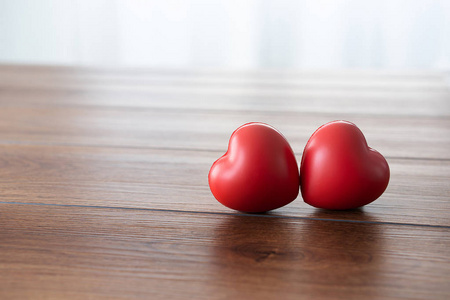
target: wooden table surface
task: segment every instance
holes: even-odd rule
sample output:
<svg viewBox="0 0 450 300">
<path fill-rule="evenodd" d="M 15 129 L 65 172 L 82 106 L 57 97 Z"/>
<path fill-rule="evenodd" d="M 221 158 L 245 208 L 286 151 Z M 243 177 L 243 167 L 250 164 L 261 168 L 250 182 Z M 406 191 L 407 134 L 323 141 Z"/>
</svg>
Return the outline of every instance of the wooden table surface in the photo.
<svg viewBox="0 0 450 300">
<path fill-rule="evenodd" d="M 282 71 L 239 72 L 211 70 L 132 70 L 0 65 L 0 299 L 119 299 L 123 298 L 170 299 L 450 299 L 450 88 L 445 74 L 436 72 L 306 72 Z M 364 133 L 370 146 L 380 151 L 390 163 L 391 179 L 388 189 L 378 200 L 359 210 L 341 212 L 320 210 L 306 205 L 300 196 L 291 204 L 266 214 L 243 214 L 226 208 L 215 200 L 208 187 L 207 176 L 211 164 L 226 151 L 229 137 L 238 126 L 251 121 L 267 122 L 283 132 L 290 142 L 299 162 L 308 137 L 321 125 L 338 118 L 355 122 Z"/>
</svg>

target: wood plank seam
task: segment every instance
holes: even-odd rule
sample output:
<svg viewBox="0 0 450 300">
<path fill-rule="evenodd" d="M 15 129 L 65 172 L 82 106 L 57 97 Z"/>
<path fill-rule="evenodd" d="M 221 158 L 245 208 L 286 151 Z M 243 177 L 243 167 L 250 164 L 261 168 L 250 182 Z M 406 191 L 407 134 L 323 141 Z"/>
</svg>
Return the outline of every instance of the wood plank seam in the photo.
<svg viewBox="0 0 450 300">
<path fill-rule="evenodd" d="M 147 146 L 122 145 L 106 144 L 90 144 L 68 143 L 54 143 L 45 142 L 47 143 L 39 142 L 27 141 L 1 140 L 0 138 L 0 145 L 4 145 L 7 146 L 11 145 L 30 146 L 51 146 L 49 147 L 57 146 L 79 148 L 96 148 L 103 149 L 101 148 L 116 149 L 122 149 L 145 150 L 189 151 L 203 152 L 208 153 L 217 153 L 219 156 L 226 152 L 226 148 L 220 149 L 216 149 L 210 148 L 210 149 L 187 147 L 169 147 Z M 391 156 L 385 155 L 383 156 L 387 159 L 400 160 L 427 161 L 450 161 L 450 158 L 424 157 Z M 293 151 L 296 156 L 301 158 L 303 152 Z"/>
<path fill-rule="evenodd" d="M 64 204 L 36 203 L 31 203 L 7 201 L 0 201 L 0 204 L 11 205 L 22 205 L 39 206 L 60 207 L 87 208 L 100 209 L 115 210 L 138 211 L 147 211 L 192 214 L 214 215 L 229 216 L 250 217 L 269 218 L 273 218 L 293 220 L 308 220 L 332 222 L 366 224 L 383 225 L 412 226 L 416 227 L 437 228 L 450 229 L 450 226 L 444 225 L 418 224 L 412 223 L 391 222 L 355 220 L 333 219 L 309 217 L 273 215 L 269 213 L 261 214 L 254 214 L 234 212 L 229 213 L 225 212 L 199 211 L 180 210 L 170 209 L 138 208 L 140 207 L 122 207 L 110 206 L 88 205 Z"/>
</svg>

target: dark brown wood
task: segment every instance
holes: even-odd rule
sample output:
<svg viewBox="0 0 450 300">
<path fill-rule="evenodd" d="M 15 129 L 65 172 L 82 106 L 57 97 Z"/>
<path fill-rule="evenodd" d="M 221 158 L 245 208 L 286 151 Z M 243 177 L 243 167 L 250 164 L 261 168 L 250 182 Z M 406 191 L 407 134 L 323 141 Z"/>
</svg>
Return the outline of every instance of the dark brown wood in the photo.
<svg viewBox="0 0 450 300">
<path fill-rule="evenodd" d="M 133 297 L 167 299 L 171 298 L 202 299 L 259 299 L 338 298 L 353 299 L 370 298 L 445 299 L 450 296 L 448 284 L 450 244 L 449 229 L 427 227 L 362 224 L 343 222 L 287 219 L 254 215 L 254 216 L 126 210 L 1 204 L 0 295 L 1 299 L 16 298 L 87 298 L 91 297 L 116 298 Z"/>
<path fill-rule="evenodd" d="M 208 188 L 207 177 L 210 166 L 223 153 L 209 151 L 126 148 L 65 146 L 31 146 L 14 144 L 0 146 L 0 196 L 3 201 L 18 202 L 106 206 L 144 208 L 154 208 L 172 210 L 212 212 L 217 211 L 225 212 L 230 211 L 215 200 Z M 421 224 L 450 226 L 450 161 L 444 161 L 409 159 L 389 159 L 391 170 L 391 179 L 388 189 L 382 197 L 364 208 L 366 215 L 372 215 L 372 221 Z M 299 195 L 297 200 L 283 208 L 273 211 L 273 214 L 300 217 L 309 217 L 313 216 L 322 218 L 345 219 L 349 218 L 359 220 L 361 216 L 359 212 L 350 213 L 319 211 L 304 203 Z"/>
<path fill-rule="evenodd" d="M 389 72 L 357 71 L 329 72 L 263 71 L 236 72 L 215 70 L 135 70 L 10 65 L 0 67 L 0 299 L 115 299 L 132 298 L 157 299 L 450 299 L 450 140 L 450 90 L 443 72 Z M 212 162 L 224 153 L 232 130 L 249 121 L 261 121 L 276 126 L 289 139 L 299 162 L 308 137 L 321 125 L 334 119 L 345 119 L 356 123 L 363 131 L 370 145 L 386 156 L 391 168 L 391 181 L 385 193 L 373 203 L 359 210 L 339 212 L 313 209 L 299 198 L 287 206 L 266 214 L 256 215 L 235 212 L 219 204 L 208 190 L 207 175 Z"/>
</svg>

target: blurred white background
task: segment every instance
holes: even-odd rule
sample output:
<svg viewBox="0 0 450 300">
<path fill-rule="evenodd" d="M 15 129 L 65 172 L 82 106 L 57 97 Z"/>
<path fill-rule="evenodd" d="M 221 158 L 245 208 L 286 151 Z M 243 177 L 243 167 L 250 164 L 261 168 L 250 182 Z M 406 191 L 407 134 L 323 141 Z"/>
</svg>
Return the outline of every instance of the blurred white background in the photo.
<svg viewBox="0 0 450 300">
<path fill-rule="evenodd" d="M 201 67 L 243 69 L 266 68 L 320 69 L 362 68 L 450 70 L 450 0 L 146 0 L 0 0 L 0 63 L 16 63 L 156 67 L 182 68 Z"/>
</svg>

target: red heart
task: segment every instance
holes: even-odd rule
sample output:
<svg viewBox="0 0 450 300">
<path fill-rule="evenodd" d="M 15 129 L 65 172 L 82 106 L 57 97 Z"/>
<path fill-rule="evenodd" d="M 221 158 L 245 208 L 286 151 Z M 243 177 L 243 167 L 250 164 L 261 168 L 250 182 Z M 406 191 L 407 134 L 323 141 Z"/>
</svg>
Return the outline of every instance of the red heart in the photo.
<svg viewBox="0 0 450 300">
<path fill-rule="evenodd" d="M 248 123 L 238 128 L 232 135 L 229 142 L 228 151 L 212 165 L 208 177 L 210 188 L 213 194 L 218 201 L 229 208 L 245 212 L 263 212 L 275 209 L 290 203 L 299 195 L 299 175 L 298 166 L 293 152 L 288 142 L 281 133 L 269 125 L 261 123 Z"/>
<path fill-rule="evenodd" d="M 334 121 L 321 126 L 310 138 L 304 150 L 300 170 L 300 181 L 302 197 L 307 204 L 320 208 L 340 210 L 357 208 L 365 205 L 377 199 L 386 189 L 389 181 L 390 173 L 388 164 L 384 157 L 377 151 L 368 147 L 365 137 L 358 127 L 352 123 L 345 121 Z"/>
</svg>

